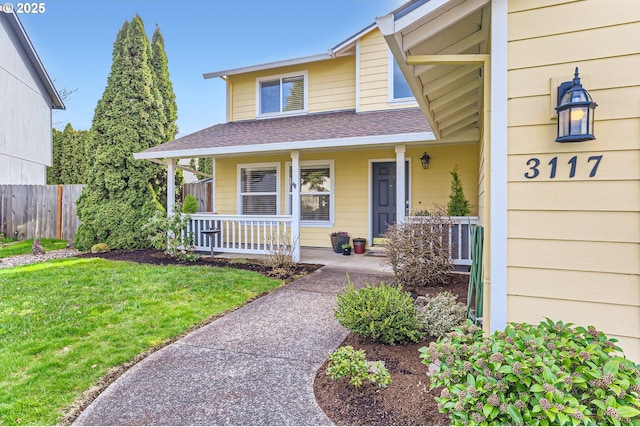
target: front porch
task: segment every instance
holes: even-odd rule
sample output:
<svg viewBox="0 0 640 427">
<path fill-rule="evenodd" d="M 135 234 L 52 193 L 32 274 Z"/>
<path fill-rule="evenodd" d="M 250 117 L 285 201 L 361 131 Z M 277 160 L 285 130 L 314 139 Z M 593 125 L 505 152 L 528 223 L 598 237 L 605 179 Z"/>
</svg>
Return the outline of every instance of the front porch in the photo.
<svg viewBox="0 0 640 427">
<path fill-rule="evenodd" d="M 283 247 L 293 248 L 294 260 L 299 262 L 328 264 L 330 260 L 332 265 L 337 263 L 351 266 L 357 258 L 359 263 L 366 266 L 375 262 L 380 264 L 380 258 L 373 256 L 370 249 L 366 255 L 343 256 L 325 248 L 314 249 L 300 247 L 300 233 L 293 230 L 293 217 L 289 215 L 258 216 L 254 215 L 225 215 L 205 213 L 192 214 L 187 231 L 191 236 L 196 251 L 222 253 L 245 257 L 250 256 L 265 256 Z M 471 226 L 479 224 L 478 217 L 472 216 L 451 217 L 451 227 L 447 234 L 449 239 L 448 246 L 453 264 L 457 267 L 471 266 Z M 420 216 L 404 218 L 408 221 L 420 221 Z M 209 230 L 219 230 L 214 234 L 204 232 Z M 330 238 L 327 233 L 327 245 Z"/>
</svg>

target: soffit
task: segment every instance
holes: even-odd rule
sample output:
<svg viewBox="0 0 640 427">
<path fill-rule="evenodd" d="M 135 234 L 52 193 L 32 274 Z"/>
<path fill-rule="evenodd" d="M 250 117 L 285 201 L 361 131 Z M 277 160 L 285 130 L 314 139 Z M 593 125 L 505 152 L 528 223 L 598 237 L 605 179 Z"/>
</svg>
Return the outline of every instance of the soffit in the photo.
<svg viewBox="0 0 640 427">
<path fill-rule="evenodd" d="M 489 52 L 490 0 L 430 0 L 405 14 L 397 11 L 377 20 L 382 31 L 435 135 L 440 139 L 474 131 L 479 132 L 483 109 L 484 71 Z"/>
</svg>

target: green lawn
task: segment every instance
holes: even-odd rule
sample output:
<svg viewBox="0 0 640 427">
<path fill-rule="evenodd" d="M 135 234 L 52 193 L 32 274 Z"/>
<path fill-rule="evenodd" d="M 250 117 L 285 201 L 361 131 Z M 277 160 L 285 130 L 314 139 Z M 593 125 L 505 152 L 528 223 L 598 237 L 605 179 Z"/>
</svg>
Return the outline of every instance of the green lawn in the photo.
<svg viewBox="0 0 640 427">
<path fill-rule="evenodd" d="M 112 367 L 131 360 L 138 354 L 176 335 L 210 316 L 242 305 L 249 299 L 279 286 L 281 282 L 249 271 L 189 266 L 152 266 L 98 259 L 70 258 L 15 268 L 0 269 L 0 393 L 0 425 L 48 425 L 57 423 L 63 410 Z"/>
<path fill-rule="evenodd" d="M 28 240 L 0 243 L 0 258 L 16 255 L 26 254 L 30 254 L 33 241 L 32 239 Z M 66 247 L 67 242 L 63 240 L 53 239 L 40 239 L 46 251 L 62 249 Z"/>
</svg>

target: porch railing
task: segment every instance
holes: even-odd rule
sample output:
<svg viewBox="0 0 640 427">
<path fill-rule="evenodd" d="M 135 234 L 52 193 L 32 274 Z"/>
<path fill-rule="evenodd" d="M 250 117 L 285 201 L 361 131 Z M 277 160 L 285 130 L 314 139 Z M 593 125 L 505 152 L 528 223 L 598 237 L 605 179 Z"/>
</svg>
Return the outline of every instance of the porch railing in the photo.
<svg viewBox="0 0 640 427">
<path fill-rule="evenodd" d="M 193 240 L 196 251 L 211 251 L 211 239 L 213 239 L 213 247 L 214 251 L 242 253 L 247 254 L 268 254 L 276 245 L 291 244 L 291 229 L 292 217 L 280 215 L 268 216 L 246 215 L 225 215 L 197 213 L 191 215 L 191 219 L 186 233 L 192 233 Z M 203 234 L 204 230 L 218 229 L 219 233 L 211 235 Z"/>
<path fill-rule="evenodd" d="M 448 246 L 450 250 L 450 254 L 454 265 L 470 266 L 472 262 L 471 235 L 471 226 L 480 224 L 478 216 L 460 216 L 456 217 L 448 217 L 451 225 L 448 233 L 446 233 L 448 238 Z M 406 218 L 406 221 L 414 221 L 418 222 L 425 218 L 420 216 L 411 216 Z"/>
</svg>

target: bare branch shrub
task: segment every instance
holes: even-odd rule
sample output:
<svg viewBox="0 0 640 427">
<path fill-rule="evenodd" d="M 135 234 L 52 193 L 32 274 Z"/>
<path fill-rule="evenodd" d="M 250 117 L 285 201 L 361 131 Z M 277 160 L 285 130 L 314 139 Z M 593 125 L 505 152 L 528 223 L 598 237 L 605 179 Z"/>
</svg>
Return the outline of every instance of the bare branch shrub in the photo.
<svg viewBox="0 0 640 427">
<path fill-rule="evenodd" d="M 263 262 L 266 266 L 270 267 L 276 272 L 281 275 L 285 275 L 294 271 L 296 266 L 296 263 L 293 258 L 294 251 L 298 243 L 299 238 L 292 239 L 289 233 L 285 231 L 286 232 L 268 234 L 267 255 Z"/>
<path fill-rule="evenodd" d="M 444 207 L 435 205 L 429 216 L 410 217 L 404 222 L 389 226 L 383 236 L 385 240 L 384 246 L 387 250 L 387 256 L 384 262 L 391 266 L 397 279 L 403 284 L 421 286 L 437 286 L 444 283 L 446 275 L 452 270 L 449 239 L 452 228 L 452 221 L 445 213 Z"/>
</svg>

